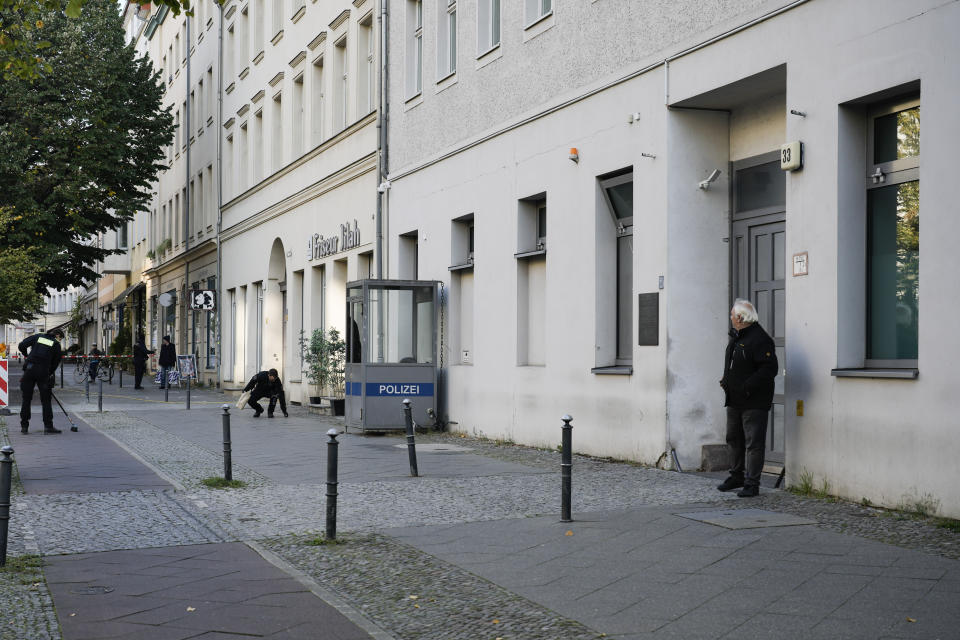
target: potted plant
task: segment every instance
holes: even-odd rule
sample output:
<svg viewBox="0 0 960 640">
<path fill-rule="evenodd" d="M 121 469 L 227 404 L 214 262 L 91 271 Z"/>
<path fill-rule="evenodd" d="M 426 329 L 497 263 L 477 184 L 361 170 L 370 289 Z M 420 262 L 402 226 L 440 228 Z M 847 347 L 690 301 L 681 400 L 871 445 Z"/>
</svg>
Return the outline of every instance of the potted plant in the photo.
<svg viewBox="0 0 960 640">
<path fill-rule="evenodd" d="M 302 334 L 300 340 L 301 351 L 305 368 L 304 372 L 311 387 L 311 393 L 319 389 L 318 393 L 329 392 L 328 396 L 335 415 L 344 415 L 345 401 L 344 389 L 346 345 L 338 330 L 332 328 L 327 332 L 318 328 L 313 331 L 308 341 Z M 310 395 L 310 404 L 319 404 L 321 397 Z"/>
</svg>

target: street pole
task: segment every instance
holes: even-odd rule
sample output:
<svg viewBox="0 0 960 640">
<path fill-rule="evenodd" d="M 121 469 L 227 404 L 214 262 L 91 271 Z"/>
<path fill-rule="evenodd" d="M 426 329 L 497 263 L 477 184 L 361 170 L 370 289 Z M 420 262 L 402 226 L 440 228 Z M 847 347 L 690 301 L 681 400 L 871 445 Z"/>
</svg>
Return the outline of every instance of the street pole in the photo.
<svg viewBox="0 0 960 640">
<path fill-rule="evenodd" d="M 0 462 L 0 566 L 5 566 L 7 553 L 8 531 L 10 507 L 10 495 L 11 489 L 12 467 L 13 462 L 10 456 L 14 453 L 13 448 L 8 445 L 0 448 L 3 458 Z"/>
<path fill-rule="evenodd" d="M 191 405 L 191 377 L 187 376 L 186 385 L 187 383 L 186 392 L 186 409 L 190 411 Z"/>
<path fill-rule="evenodd" d="M 412 416 L 411 401 L 407 399 L 402 400 L 405 423 L 407 443 L 410 471 L 411 477 L 418 477 L 418 469 L 415 445 L 415 437 Z"/>
<path fill-rule="evenodd" d="M 224 465 L 224 478 L 227 482 L 232 480 L 232 459 L 231 442 L 230 423 L 229 404 L 222 404 L 223 413 L 222 418 L 223 449 Z"/>
<path fill-rule="evenodd" d="M 564 423 L 562 427 L 562 449 L 561 468 L 562 490 L 561 521 L 566 522 L 572 521 L 571 510 L 572 478 L 572 427 L 571 422 L 573 418 L 569 415 L 565 415 L 561 418 Z"/>
<path fill-rule="evenodd" d="M 336 439 L 338 435 L 336 429 L 331 429 L 326 433 L 329 437 L 327 455 L 326 529 L 325 536 L 327 540 L 336 540 L 337 495 L 338 483 L 337 479 L 338 473 L 338 443 Z"/>
</svg>

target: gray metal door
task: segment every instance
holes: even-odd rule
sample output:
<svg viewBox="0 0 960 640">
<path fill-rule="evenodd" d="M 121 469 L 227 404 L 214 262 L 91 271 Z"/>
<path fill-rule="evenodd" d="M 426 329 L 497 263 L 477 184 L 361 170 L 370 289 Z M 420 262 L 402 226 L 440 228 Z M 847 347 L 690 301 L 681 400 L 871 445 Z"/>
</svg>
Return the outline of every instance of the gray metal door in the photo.
<svg viewBox="0 0 960 640">
<path fill-rule="evenodd" d="M 785 224 L 782 213 L 734 222 L 733 250 L 734 254 L 734 297 L 748 299 L 755 305 L 759 316 L 759 322 L 774 340 L 780 369 L 775 380 L 775 392 L 767 434 L 767 458 L 772 461 L 784 462 L 784 381 L 785 367 L 785 274 L 787 265 L 785 251 Z"/>
</svg>

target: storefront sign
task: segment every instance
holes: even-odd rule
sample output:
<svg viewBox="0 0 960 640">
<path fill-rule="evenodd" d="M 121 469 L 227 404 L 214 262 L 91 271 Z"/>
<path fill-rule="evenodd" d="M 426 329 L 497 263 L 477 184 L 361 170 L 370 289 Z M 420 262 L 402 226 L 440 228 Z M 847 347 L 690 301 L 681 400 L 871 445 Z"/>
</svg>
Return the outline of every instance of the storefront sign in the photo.
<svg viewBox="0 0 960 640">
<path fill-rule="evenodd" d="M 355 218 L 352 228 L 349 222 L 340 225 L 340 236 L 325 237 L 319 234 L 315 234 L 308 239 L 308 261 L 319 259 L 360 246 L 360 233 L 357 220 Z"/>
</svg>

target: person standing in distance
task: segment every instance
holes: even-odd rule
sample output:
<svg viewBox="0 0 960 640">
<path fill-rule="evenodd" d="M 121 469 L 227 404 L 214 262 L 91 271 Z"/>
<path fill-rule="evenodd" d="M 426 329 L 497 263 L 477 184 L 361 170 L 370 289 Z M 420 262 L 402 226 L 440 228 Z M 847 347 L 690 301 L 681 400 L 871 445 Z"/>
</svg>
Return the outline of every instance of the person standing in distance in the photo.
<svg viewBox="0 0 960 640">
<path fill-rule="evenodd" d="M 62 432 L 53 426 L 53 414 L 51 406 L 51 396 L 55 371 L 61 361 L 61 347 L 59 341 L 65 336 L 59 328 L 49 332 L 31 335 L 19 343 L 18 350 L 25 356 L 24 371 L 20 386 L 22 396 L 21 417 L 21 433 L 28 433 L 34 385 L 39 389 L 44 427 L 44 433 L 57 434 Z"/>
<path fill-rule="evenodd" d="M 163 389 L 168 385 L 168 371 L 176 366 L 176 352 L 174 344 L 171 341 L 169 336 L 163 336 L 158 361 L 161 371 L 161 383 L 160 388 Z"/>
<path fill-rule="evenodd" d="M 155 351 L 147 349 L 145 345 L 145 336 L 142 334 L 138 334 L 137 341 L 133 348 L 133 361 L 135 373 L 135 389 L 144 389 L 141 385 L 146 366 L 147 357 L 151 354 L 155 353 Z"/>
<path fill-rule="evenodd" d="M 774 341 L 759 324 L 756 310 L 750 301 L 736 299 L 729 317 L 733 328 L 729 331 L 730 339 L 725 354 L 723 376 L 720 383 L 724 391 L 727 416 L 726 437 L 731 463 L 729 477 L 716 488 L 722 492 L 739 488 L 738 497 L 756 497 L 759 493 L 760 478 L 764 462 L 766 430 L 774 392 L 774 380 L 779 370 Z"/>
<path fill-rule="evenodd" d="M 99 364 L 99 358 L 105 354 L 98 348 L 95 342 L 89 353 L 90 359 L 88 363 L 88 369 L 90 382 L 94 382 L 96 381 Z"/>
</svg>

